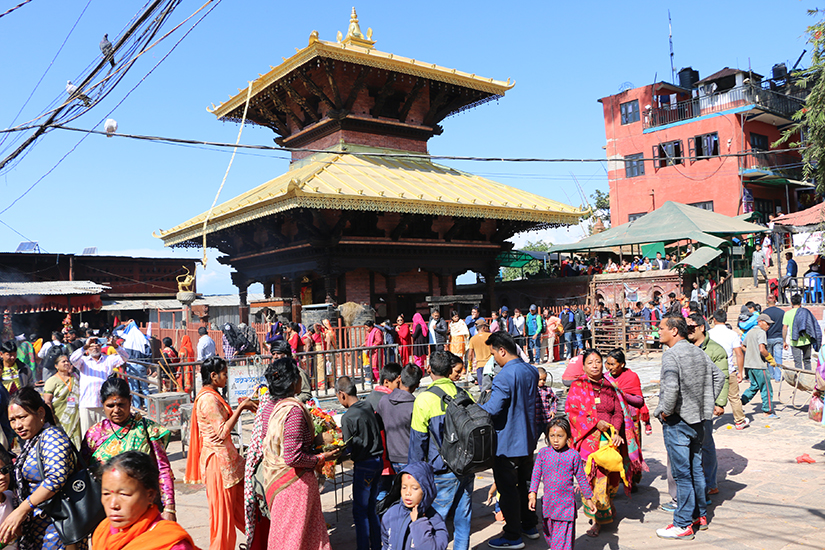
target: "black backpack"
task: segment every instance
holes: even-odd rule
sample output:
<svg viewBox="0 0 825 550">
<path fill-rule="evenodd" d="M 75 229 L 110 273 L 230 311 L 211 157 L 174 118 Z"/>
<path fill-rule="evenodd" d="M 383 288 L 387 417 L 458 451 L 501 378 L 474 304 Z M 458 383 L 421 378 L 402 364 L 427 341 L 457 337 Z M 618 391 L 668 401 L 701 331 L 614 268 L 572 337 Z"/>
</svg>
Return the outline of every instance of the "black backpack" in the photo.
<svg viewBox="0 0 825 550">
<path fill-rule="evenodd" d="M 235 349 L 237 354 L 242 354 L 254 352 L 254 347 L 240 330 L 232 323 L 225 323 L 223 327 L 223 332 L 226 337 L 229 344 L 231 346 Z"/>
<path fill-rule="evenodd" d="M 439 387 L 431 387 L 427 390 L 440 397 L 444 414 L 444 432 L 440 452 L 441 457 L 450 470 L 458 476 L 473 474 L 492 468 L 496 449 L 496 433 L 491 415 L 472 400 L 466 392 L 458 387 L 456 397 L 451 397 Z"/>
</svg>

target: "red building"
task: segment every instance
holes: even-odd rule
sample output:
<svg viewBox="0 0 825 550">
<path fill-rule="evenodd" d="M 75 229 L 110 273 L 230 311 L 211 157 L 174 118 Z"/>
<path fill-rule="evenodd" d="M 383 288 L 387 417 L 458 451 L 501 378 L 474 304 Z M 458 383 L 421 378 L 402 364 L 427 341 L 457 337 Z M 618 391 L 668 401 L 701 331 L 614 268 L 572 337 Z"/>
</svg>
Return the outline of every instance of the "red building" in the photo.
<svg viewBox="0 0 825 550">
<path fill-rule="evenodd" d="M 604 113 L 612 226 L 627 223 L 657 208 L 669 200 L 703 208 L 730 216 L 756 211 L 763 221 L 769 213 L 796 211 L 812 199 L 813 186 L 802 180 L 801 157 L 795 152 L 772 152 L 788 146 L 773 147 L 784 128 L 792 122 L 791 117 L 804 103 L 805 92 L 791 81 L 784 64 L 774 66 L 772 78 L 766 79 L 754 72 L 725 68 L 701 80 L 697 71 L 687 68 L 679 72 L 679 85 L 661 82 L 631 89 L 600 99 Z"/>
</svg>

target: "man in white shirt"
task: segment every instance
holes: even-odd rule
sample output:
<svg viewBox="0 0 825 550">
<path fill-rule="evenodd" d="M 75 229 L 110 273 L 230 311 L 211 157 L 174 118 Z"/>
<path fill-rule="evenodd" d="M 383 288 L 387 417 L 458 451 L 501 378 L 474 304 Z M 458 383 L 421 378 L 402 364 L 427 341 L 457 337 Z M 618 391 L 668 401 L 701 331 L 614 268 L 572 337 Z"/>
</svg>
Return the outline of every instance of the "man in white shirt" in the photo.
<svg viewBox="0 0 825 550">
<path fill-rule="evenodd" d="M 128 354 L 123 347 L 117 347 L 117 354 L 109 355 L 101 354 L 101 346 L 97 338 L 89 338 L 83 347 L 77 349 L 70 355 L 70 361 L 80 374 L 80 391 L 79 414 L 81 429 L 81 433 L 85 434 L 89 428 L 104 418 L 103 408 L 100 396 L 100 389 L 103 383 L 111 374 L 114 369 L 124 364 L 129 359 Z"/>
<path fill-rule="evenodd" d="M 216 345 L 212 338 L 208 336 L 206 327 L 200 326 L 197 333 L 200 335 L 197 346 L 197 361 L 203 361 L 209 358 L 216 356 Z"/>
<path fill-rule="evenodd" d="M 727 314 L 724 309 L 719 309 L 711 316 L 712 328 L 707 332 L 710 339 L 719 344 L 727 353 L 729 368 L 729 384 L 728 401 L 732 410 L 736 429 L 741 430 L 749 426 L 749 421 L 745 416 L 742 406 L 739 389 L 739 384 L 744 378 L 744 356 L 739 335 L 725 325 L 727 318 Z"/>
</svg>

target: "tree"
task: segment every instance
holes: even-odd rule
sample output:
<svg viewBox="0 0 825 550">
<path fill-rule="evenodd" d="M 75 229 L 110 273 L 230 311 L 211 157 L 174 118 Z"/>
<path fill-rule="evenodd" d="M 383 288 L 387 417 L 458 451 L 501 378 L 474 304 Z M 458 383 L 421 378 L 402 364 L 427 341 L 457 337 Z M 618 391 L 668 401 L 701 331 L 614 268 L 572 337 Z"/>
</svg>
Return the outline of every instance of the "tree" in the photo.
<svg viewBox="0 0 825 550">
<path fill-rule="evenodd" d="M 591 213 L 587 218 L 589 221 L 588 233 L 592 235 L 594 225 L 597 220 L 601 220 L 606 228 L 610 228 L 610 199 L 609 194 L 597 189 L 591 196 L 593 203 L 593 209 Z"/>
<path fill-rule="evenodd" d="M 504 268 L 503 277 L 503 281 L 508 281 L 520 279 L 523 273 L 524 277 L 535 274 L 544 267 L 543 262 L 535 261 L 522 268 Z M 538 240 L 537 242 L 529 241 L 519 249 L 523 250 L 547 252 L 553 244 L 546 241 Z"/>
<path fill-rule="evenodd" d="M 794 123 L 784 130 L 782 136 L 773 146 L 784 144 L 790 148 L 802 148 L 803 166 L 803 179 L 816 181 L 817 194 L 821 196 L 825 193 L 825 165 L 822 161 L 825 154 L 825 80 L 822 76 L 825 69 L 825 10 L 813 9 L 808 11 L 808 15 L 820 17 L 819 21 L 807 28 L 808 41 L 812 46 L 812 59 L 810 68 L 794 71 L 791 75 L 794 84 L 810 91 L 804 106 L 792 116 Z"/>
</svg>

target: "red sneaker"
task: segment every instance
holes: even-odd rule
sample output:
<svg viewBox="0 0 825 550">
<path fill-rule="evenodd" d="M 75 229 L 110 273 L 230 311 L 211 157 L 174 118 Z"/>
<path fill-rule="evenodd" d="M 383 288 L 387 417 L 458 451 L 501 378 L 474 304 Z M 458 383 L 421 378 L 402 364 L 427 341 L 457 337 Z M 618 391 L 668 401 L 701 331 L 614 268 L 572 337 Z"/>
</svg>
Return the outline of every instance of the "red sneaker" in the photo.
<svg viewBox="0 0 825 550">
<path fill-rule="evenodd" d="M 693 531 L 704 530 L 708 529 L 707 516 L 701 516 L 693 521 L 692 525 Z"/>
<path fill-rule="evenodd" d="M 690 525 L 683 528 L 677 527 L 671 524 L 663 529 L 658 529 L 656 532 L 657 536 L 664 539 L 681 540 L 692 540 L 694 537 L 694 533 Z"/>
</svg>

